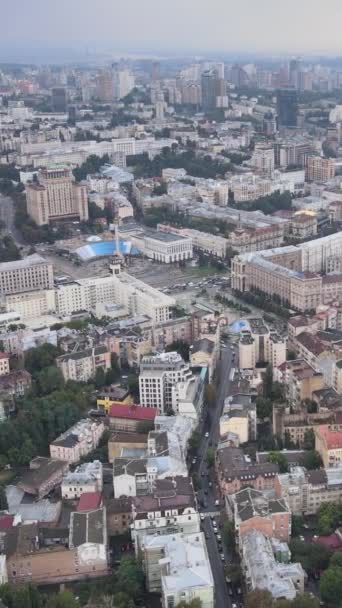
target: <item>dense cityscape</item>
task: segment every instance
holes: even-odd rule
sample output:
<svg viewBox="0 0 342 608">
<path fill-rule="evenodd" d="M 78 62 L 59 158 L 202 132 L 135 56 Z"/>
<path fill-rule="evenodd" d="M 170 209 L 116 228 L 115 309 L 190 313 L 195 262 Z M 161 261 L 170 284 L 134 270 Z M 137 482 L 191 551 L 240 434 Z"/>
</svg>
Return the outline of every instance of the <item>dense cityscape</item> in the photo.
<svg viewBox="0 0 342 608">
<path fill-rule="evenodd" d="M 322 53 L 140 52 L 127 33 L 127 51 L 108 50 L 105 44 L 64 52 L 63 60 L 27 60 L 25 52 L 13 61 L 0 59 L 0 608 L 342 608 L 342 55 Z"/>
</svg>

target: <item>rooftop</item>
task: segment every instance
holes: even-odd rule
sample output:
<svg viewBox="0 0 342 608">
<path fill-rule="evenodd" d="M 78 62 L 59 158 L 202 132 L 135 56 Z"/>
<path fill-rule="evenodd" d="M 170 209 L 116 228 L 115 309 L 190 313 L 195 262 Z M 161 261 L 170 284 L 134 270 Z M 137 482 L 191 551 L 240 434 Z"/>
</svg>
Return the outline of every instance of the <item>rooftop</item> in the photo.
<svg viewBox="0 0 342 608">
<path fill-rule="evenodd" d="M 13 261 L 9 262 L 0 263 L 0 273 L 3 272 L 17 270 L 21 269 L 30 268 L 35 265 L 44 264 L 52 264 L 46 260 L 38 254 L 32 254 L 20 260 Z"/>
<path fill-rule="evenodd" d="M 77 507 L 77 512 L 91 511 L 100 507 L 102 502 L 102 496 L 101 492 L 85 492 L 81 494 Z"/>
<path fill-rule="evenodd" d="M 87 512 L 72 512 L 70 520 L 69 545 L 72 548 L 88 543 L 101 544 L 106 545 L 107 539 L 106 520 L 105 509 L 101 508 Z"/>
<path fill-rule="evenodd" d="M 157 408 L 145 407 L 134 405 L 116 404 L 112 404 L 109 408 L 109 417 L 116 418 L 122 418 L 135 420 L 140 421 L 153 421 L 158 414 L 159 410 Z"/>
<path fill-rule="evenodd" d="M 337 449 L 342 448 L 342 431 L 334 430 L 328 425 L 320 425 L 316 431 L 319 436 L 324 440 L 325 445 L 328 450 L 333 449 Z"/>
</svg>

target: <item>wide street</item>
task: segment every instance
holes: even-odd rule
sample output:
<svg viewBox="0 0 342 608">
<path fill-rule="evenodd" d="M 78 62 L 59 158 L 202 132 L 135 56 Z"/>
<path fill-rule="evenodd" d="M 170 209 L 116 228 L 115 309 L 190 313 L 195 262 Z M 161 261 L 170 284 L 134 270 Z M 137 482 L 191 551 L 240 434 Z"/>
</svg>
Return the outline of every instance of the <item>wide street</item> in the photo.
<svg viewBox="0 0 342 608">
<path fill-rule="evenodd" d="M 203 485 L 202 489 L 198 493 L 198 498 L 201 503 L 200 512 L 206 514 L 202 527 L 205 534 L 208 552 L 215 584 L 215 608 L 231 608 L 232 600 L 228 592 L 228 587 L 225 580 L 224 565 L 228 563 L 231 558 L 223 542 L 219 544 L 214 531 L 212 517 L 219 524 L 220 511 L 223 506 L 214 477 L 213 470 L 209 471 L 205 461 L 206 451 L 211 446 L 215 449 L 219 439 L 219 420 L 222 413 L 225 397 L 229 395 L 230 377 L 231 370 L 234 366 L 233 354 L 229 342 L 226 346 L 221 348 L 221 355 L 217 370 L 217 394 L 216 407 L 210 411 L 211 417 L 210 427 L 205 421 L 202 433 L 203 437 L 197 453 L 197 461 L 191 470 L 197 472 Z M 215 506 L 215 500 L 220 500 L 220 506 Z M 222 529 L 219 529 L 218 533 L 222 535 Z M 221 560 L 224 553 L 225 561 Z M 207 431 L 209 436 L 205 437 Z"/>
</svg>

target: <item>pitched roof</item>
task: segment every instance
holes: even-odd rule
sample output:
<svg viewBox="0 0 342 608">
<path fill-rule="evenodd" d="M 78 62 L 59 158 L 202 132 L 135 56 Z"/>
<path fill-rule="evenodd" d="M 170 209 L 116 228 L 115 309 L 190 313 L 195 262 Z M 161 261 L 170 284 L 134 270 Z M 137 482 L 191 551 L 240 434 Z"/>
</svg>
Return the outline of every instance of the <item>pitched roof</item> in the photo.
<svg viewBox="0 0 342 608">
<path fill-rule="evenodd" d="M 96 509 L 100 507 L 102 502 L 102 496 L 101 492 L 85 492 L 81 494 L 77 507 L 77 512 L 89 511 Z"/>
</svg>

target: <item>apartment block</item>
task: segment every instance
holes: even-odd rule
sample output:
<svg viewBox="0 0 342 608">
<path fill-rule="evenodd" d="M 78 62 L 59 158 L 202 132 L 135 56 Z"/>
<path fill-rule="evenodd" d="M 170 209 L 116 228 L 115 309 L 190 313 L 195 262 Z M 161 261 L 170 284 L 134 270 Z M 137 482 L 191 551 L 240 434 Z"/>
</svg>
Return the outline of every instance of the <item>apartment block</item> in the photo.
<svg viewBox="0 0 342 608">
<path fill-rule="evenodd" d="M 338 430 L 342 430 L 342 415 L 340 411 L 333 412 L 324 410 L 316 413 L 309 414 L 304 411 L 295 414 L 285 413 L 284 407 L 273 407 L 273 433 L 279 435 L 284 439 L 287 437 L 295 444 L 301 447 L 303 444 L 305 436 L 308 430 L 313 430 L 320 425 L 324 425 L 328 424 L 332 428 Z"/>
<path fill-rule="evenodd" d="M 273 367 L 277 367 L 286 361 L 286 352 L 287 342 L 285 338 L 281 338 L 276 332 L 270 331 L 261 318 L 248 319 L 249 331 L 242 331 L 239 343 L 239 365 L 240 369 L 254 369 L 257 363 L 270 363 Z"/>
<path fill-rule="evenodd" d="M 244 394 L 237 394 L 226 398 L 224 405 L 223 412 L 219 423 L 220 437 L 223 438 L 232 433 L 236 435 L 238 439 L 238 443 L 241 444 L 248 442 L 250 440 L 255 440 L 257 435 L 256 408 L 255 403 L 252 403 L 250 395 Z"/>
<path fill-rule="evenodd" d="M 74 500 L 81 497 L 82 494 L 92 492 L 102 492 L 103 484 L 103 476 L 102 463 L 99 461 L 92 461 L 94 462 L 85 463 L 76 467 L 74 471 L 68 472 L 63 478 L 61 486 L 61 490 L 62 498 L 68 500 Z"/>
<path fill-rule="evenodd" d="M 95 449 L 98 445 L 105 428 L 103 422 L 95 421 L 91 419 L 82 419 L 54 440 L 50 445 L 50 457 L 71 463 L 75 463 Z"/>
<path fill-rule="evenodd" d="M 166 608 L 172 608 L 182 601 L 190 602 L 194 597 L 199 599 L 203 608 L 214 608 L 214 582 L 203 532 L 199 532 L 194 534 L 184 535 L 180 533 L 162 536 L 145 536 L 142 552 L 142 562 L 146 577 L 147 588 L 149 592 L 158 592 L 162 594 L 162 605 Z"/>
<path fill-rule="evenodd" d="M 170 320 L 172 317 L 172 309 L 176 304 L 175 299 L 165 294 L 130 275 L 124 272 L 120 272 L 119 274 L 113 275 L 113 279 L 116 289 L 114 302 L 125 306 L 130 315 L 146 315 L 151 319 L 153 323 L 158 323 Z"/>
<path fill-rule="evenodd" d="M 287 401 L 288 400 L 292 405 L 297 406 L 303 401 L 307 399 L 313 400 L 314 392 L 322 389 L 325 385 L 323 374 L 312 367 L 303 358 L 290 361 L 286 361 L 276 368 L 274 368 L 274 378 L 285 387 Z"/>
<path fill-rule="evenodd" d="M 94 377 L 98 368 L 101 368 L 105 371 L 111 368 L 111 355 L 106 346 L 98 346 L 86 350 L 69 353 L 57 357 L 56 362 L 57 367 L 61 370 L 65 381 L 72 380 L 83 382 L 85 382 Z"/>
<path fill-rule="evenodd" d="M 342 499 L 342 468 L 340 465 L 324 469 L 309 471 L 300 466 L 291 467 L 291 472 L 278 475 L 275 487 L 276 495 L 285 499 L 292 513 L 296 515 L 312 515 L 316 513 L 322 505 L 331 502 L 340 502 Z"/>
<path fill-rule="evenodd" d="M 311 182 L 325 182 L 335 177 L 335 159 L 328 159 L 318 156 L 308 156 L 306 163 L 306 181 Z"/>
<path fill-rule="evenodd" d="M 315 448 L 321 456 L 325 468 L 326 467 L 334 467 L 339 465 L 342 461 L 342 431 L 340 430 L 334 429 L 328 425 L 320 425 L 314 429 L 315 435 Z"/>
<path fill-rule="evenodd" d="M 197 230 L 189 228 L 178 228 L 164 224 L 157 224 L 158 231 L 178 234 L 191 239 L 194 250 L 199 250 L 219 258 L 225 258 L 226 256 L 227 250 L 229 243 L 226 238 Z"/>
<path fill-rule="evenodd" d="M 10 373 L 10 369 L 9 360 L 10 359 L 8 354 L 4 352 L 0 352 L 0 376 L 2 376 L 6 375 Z"/>
<path fill-rule="evenodd" d="M 86 185 L 75 182 L 70 168 L 57 165 L 41 170 L 38 174 L 38 183 L 30 183 L 26 186 L 27 208 L 28 214 L 39 226 L 48 224 L 52 221 L 63 219 L 78 219 L 85 222 L 88 218 L 88 210 L 87 189 Z"/>
<path fill-rule="evenodd" d="M 172 407 L 172 389 L 179 382 L 184 382 L 190 379 L 192 375 L 189 364 L 185 362 L 177 352 L 169 352 L 143 357 L 140 366 L 139 384 L 140 400 L 141 405 L 145 407 L 151 407 L 159 409 L 163 413 Z"/>
<path fill-rule="evenodd" d="M 135 544 L 136 555 L 141 556 L 141 550 L 146 536 L 157 535 L 165 535 L 178 533 L 182 532 L 187 535 L 200 532 L 200 519 L 197 509 L 193 488 L 190 479 L 186 477 L 172 477 L 172 478 L 161 480 L 156 480 L 153 486 L 151 494 L 146 496 L 139 496 L 132 498 L 132 539 Z"/>
<path fill-rule="evenodd" d="M 245 575 L 247 590 L 252 591 L 256 589 L 266 590 L 270 592 L 274 600 L 282 599 L 293 600 L 297 594 L 303 594 L 306 575 L 300 563 L 290 563 L 290 554 L 289 549 L 286 543 L 281 543 L 276 540 L 272 540 L 257 530 L 251 529 L 241 537 L 240 548 L 241 559 Z M 283 561 L 277 561 L 275 556 L 280 554 L 283 557 Z"/>
<path fill-rule="evenodd" d="M 14 294 L 36 290 L 47 290 L 53 288 L 53 265 L 37 254 L 32 254 L 21 260 L 3 263 L 0 264 L 0 291 L 3 295 Z"/>
<path fill-rule="evenodd" d="M 284 542 L 289 542 L 291 535 L 291 512 L 285 498 L 269 498 L 263 493 L 251 488 L 245 488 L 234 494 L 227 497 L 227 506 L 228 514 L 234 521 L 236 535 L 238 540 L 252 529 L 257 530 L 269 538 L 275 538 Z"/>
<path fill-rule="evenodd" d="M 243 488 L 248 486 L 261 491 L 274 489 L 276 475 L 278 471 L 278 465 L 272 463 L 258 464 L 253 464 L 248 457 L 245 456 L 241 448 L 231 447 L 218 448 L 216 455 L 216 469 L 218 482 L 222 495 L 228 495 L 237 492 Z"/>
</svg>

